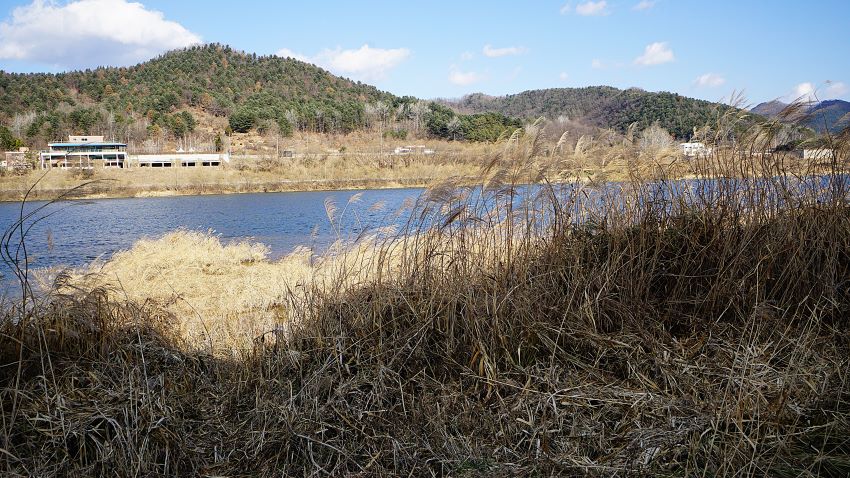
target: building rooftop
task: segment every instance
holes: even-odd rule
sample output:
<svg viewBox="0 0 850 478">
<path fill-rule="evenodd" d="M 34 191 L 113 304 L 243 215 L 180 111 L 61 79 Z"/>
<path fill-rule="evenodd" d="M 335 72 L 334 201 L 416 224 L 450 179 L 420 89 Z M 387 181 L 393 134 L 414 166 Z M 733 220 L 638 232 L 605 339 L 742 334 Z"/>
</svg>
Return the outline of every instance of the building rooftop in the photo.
<svg viewBox="0 0 850 478">
<path fill-rule="evenodd" d="M 64 147 L 87 146 L 128 146 L 124 143 L 112 142 L 58 142 L 56 143 L 47 143 L 51 147 Z"/>
</svg>

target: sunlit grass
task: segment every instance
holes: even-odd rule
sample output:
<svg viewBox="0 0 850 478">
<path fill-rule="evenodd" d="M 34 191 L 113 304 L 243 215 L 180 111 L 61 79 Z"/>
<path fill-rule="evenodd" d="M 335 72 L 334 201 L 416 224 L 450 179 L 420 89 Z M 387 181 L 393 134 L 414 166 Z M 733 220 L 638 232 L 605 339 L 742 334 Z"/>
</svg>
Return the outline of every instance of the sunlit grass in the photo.
<svg viewBox="0 0 850 478">
<path fill-rule="evenodd" d="M 770 148 L 764 128 L 755 128 L 705 159 L 633 162 L 639 153 L 625 146 L 611 157 L 627 166 L 629 182 L 612 183 L 596 178 L 561 185 L 571 155 L 549 154 L 554 141 L 531 129 L 482 162 L 478 189 L 465 188 L 466 181 L 448 181 L 429 190 L 407 213 L 411 219 L 395 232 L 309 260 L 301 256 L 270 262 L 257 244 L 225 244 L 202 234 L 179 233 L 141 243 L 98 268 L 95 284 L 78 277 L 79 291 L 64 289 L 7 312 L 2 353 L 2 466 L 10 473 L 32 475 L 107 474 L 114 470 L 137 470 L 139 474 L 226 475 L 580 475 L 843 476 L 850 473 L 850 348 L 850 215 L 846 144 L 837 140 L 831 162 L 808 165 L 786 154 L 752 154 Z M 206 326 L 253 337 L 217 350 L 207 343 L 223 337 L 184 329 L 182 300 L 194 304 Z M 258 310 L 273 310 L 272 323 L 258 321 L 243 329 L 234 324 Z M 721 118 L 713 134 L 721 138 L 738 125 L 733 118 Z M 326 204 L 331 219 L 345 206 Z"/>
</svg>

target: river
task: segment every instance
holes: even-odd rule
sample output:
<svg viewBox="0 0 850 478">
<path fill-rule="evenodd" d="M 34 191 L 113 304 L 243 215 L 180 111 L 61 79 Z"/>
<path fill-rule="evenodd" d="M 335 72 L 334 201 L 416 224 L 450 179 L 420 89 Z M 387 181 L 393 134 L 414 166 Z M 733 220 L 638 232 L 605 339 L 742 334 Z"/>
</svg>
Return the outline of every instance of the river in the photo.
<svg viewBox="0 0 850 478">
<path fill-rule="evenodd" d="M 339 237 L 352 239 L 366 229 L 382 226 L 397 220 L 391 218 L 406 202 L 421 195 L 423 189 L 380 189 L 380 190 L 296 192 L 116 199 L 76 200 L 46 205 L 42 200 L 24 204 L 24 214 L 44 206 L 26 225 L 33 224 L 26 235 L 26 250 L 30 269 L 58 266 L 82 267 L 96 259 L 106 259 L 116 252 L 129 248 L 140 238 L 154 238 L 179 228 L 214 233 L 224 241 L 247 240 L 267 244 L 273 258 L 282 256 L 302 245 L 321 250 Z M 21 216 L 21 203 L 0 203 L 0 230 L 5 231 Z M 8 289 L 13 280 L 12 269 L 5 263 L 0 268 L 0 289 Z M 326 212 L 326 203 L 332 203 L 336 209 L 337 225 L 333 227 Z M 12 253 L 19 236 L 15 234 L 12 243 Z"/>
</svg>

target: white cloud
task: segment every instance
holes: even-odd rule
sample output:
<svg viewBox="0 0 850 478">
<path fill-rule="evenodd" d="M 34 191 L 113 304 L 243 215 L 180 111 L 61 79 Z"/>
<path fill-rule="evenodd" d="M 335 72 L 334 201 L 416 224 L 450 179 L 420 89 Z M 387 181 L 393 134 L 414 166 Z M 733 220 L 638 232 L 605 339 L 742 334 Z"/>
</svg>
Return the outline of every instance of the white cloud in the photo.
<svg viewBox="0 0 850 478">
<path fill-rule="evenodd" d="M 567 72 L 561 72 L 559 75 L 559 79 L 562 81 L 567 81 L 569 78 L 569 76 Z"/>
<path fill-rule="evenodd" d="M 608 13 L 607 9 L 608 5 L 606 0 L 602 0 L 600 1 L 589 1 L 582 3 L 578 4 L 575 9 L 576 13 L 583 16 L 590 16 L 607 15 Z"/>
<path fill-rule="evenodd" d="M 828 98 L 837 98 L 845 96 L 850 90 L 846 84 L 842 82 L 828 81 L 825 83 L 827 84 L 826 93 Z"/>
<path fill-rule="evenodd" d="M 657 1 L 653 0 L 641 0 L 640 2 L 633 6 L 632 10 L 639 11 L 648 10 L 654 7 Z"/>
<path fill-rule="evenodd" d="M 457 70 L 456 66 L 452 65 L 448 79 L 453 84 L 461 86 L 467 86 L 479 82 L 483 80 L 483 76 L 475 72 L 465 72 Z"/>
<path fill-rule="evenodd" d="M 298 53 L 286 48 L 284 48 L 275 53 L 276 55 L 283 58 L 292 58 L 300 61 L 307 62 L 312 62 L 311 59 L 304 55 Z"/>
<path fill-rule="evenodd" d="M 634 61 L 634 63 L 640 65 L 649 66 L 662 64 L 675 61 L 675 58 L 673 52 L 668 46 L 666 42 L 655 42 L 645 47 L 644 54 L 638 57 Z"/>
<path fill-rule="evenodd" d="M 525 53 L 526 49 L 523 47 L 513 47 L 515 46 L 500 48 L 493 48 L 489 43 L 483 47 L 483 54 L 486 56 L 491 58 L 507 56 L 518 55 Z"/>
<path fill-rule="evenodd" d="M 790 100 L 798 100 L 806 102 L 818 101 L 816 89 L 813 83 L 809 82 L 804 82 L 795 86 L 790 95 Z"/>
<path fill-rule="evenodd" d="M 163 13 L 148 9 L 140 3 L 123 0 L 78 0 L 62 5 L 50 1 L 34 0 L 31 4 L 15 8 L 10 17 L 0 23 L 0 59 L 24 60 L 70 68 L 80 68 L 110 65 L 127 66 L 148 59 L 168 50 L 185 47 L 202 42 L 201 38 L 176 22 L 165 19 Z"/>
<path fill-rule="evenodd" d="M 615 70 L 623 68 L 627 65 L 626 64 L 618 61 L 612 61 L 596 58 L 591 61 L 591 68 L 597 70 Z"/>
<path fill-rule="evenodd" d="M 572 9 L 572 6 L 570 2 L 568 2 L 562 6 L 559 11 L 561 15 L 565 15 L 570 13 Z"/>
<path fill-rule="evenodd" d="M 466 51 L 462 53 L 460 57 L 461 61 L 467 61 L 472 59 L 473 57 L 474 59 L 474 55 L 472 52 Z"/>
<path fill-rule="evenodd" d="M 722 86 L 726 81 L 724 77 L 720 75 L 712 73 L 706 73 L 696 78 L 694 82 L 698 87 L 704 87 L 713 88 Z"/>
<path fill-rule="evenodd" d="M 348 75 L 355 78 L 372 80 L 384 78 L 388 71 L 394 68 L 409 57 L 411 53 L 407 48 L 388 49 L 373 48 L 365 44 L 357 49 L 350 49 L 346 50 L 339 47 L 335 49 L 326 49 L 313 56 L 304 55 L 285 48 L 278 51 L 276 55 L 289 57 L 315 64 L 338 74 Z"/>
</svg>

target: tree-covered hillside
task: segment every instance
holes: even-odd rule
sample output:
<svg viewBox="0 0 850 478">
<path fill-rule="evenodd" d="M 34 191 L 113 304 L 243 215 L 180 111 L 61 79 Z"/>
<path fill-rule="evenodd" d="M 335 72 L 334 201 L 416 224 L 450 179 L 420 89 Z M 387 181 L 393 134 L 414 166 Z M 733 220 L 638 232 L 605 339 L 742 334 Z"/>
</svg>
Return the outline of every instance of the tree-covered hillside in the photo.
<svg viewBox="0 0 850 478">
<path fill-rule="evenodd" d="M 56 74 L 18 74 L 0 73 L 0 118 L 11 123 L 16 115 L 36 113 L 40 118 L 28 123 L 38 125 L 26 133 L 29 137 L 44 133 L 48 136 L 60 136 L 61 130 L 83 130 L 104 119 L 105 113 L 114 115 L 113 120 L 122 123 L 136 116 L 145 116 L 152 123 L 166 129 L 175 129 L 175 121 L 167 115 L 186 108 L 196 108 L 215 116 L 228 116 L 236 112 L 247 112 L 256 119 L 270 119 L 280 123 L 293 121 L 316 130 L 350 131 L 364 125 L 364 104 L 371 101 L 395 102 L 398 98 L 374 87 L 335 76 L 320 68 L 297 60 L 243 53 L 222 45 L 210 44 L 167 53 L 150 61 L 129 68 L 105 68 Z M 183 129 L 178 120 L 177 129 Z"/>
<path fill-rule="evenodd" d="M 694 99 L 667 92 L 649 92 L 635 88 L 624 90 L 606 86 L 533 90 L 513 95 L 495 97 L 478 94 L 470 95 L 449 104 L 465 112 L 498 112 L 509 116 L 530 119 L 542 116 L 552 119 L 563 116 L 595 126 L 612 128 L 623 132 L 633 123 L 637 123 L 640 129 L 644 129 L 657 122 L 664 128 L 679 138 L 687 138 L 692 134 L 694 127 L 698 128 L 715 119 L 718 113 L 729 107 L 706 101 Z"/>
<path fill-rule="evenodd" d="M 0 125 L 5 125 L 26 144 L 39 145 L 72 134 L 102 134 L 134 144 L 156 140 L 156 148 L 165 142 L 190 136 L 203 118 L 222 117 L 232 132 L 273 131 L 286 135 L 296 130 L 322 133 L 345 133 L 364 128 L 377 129 L 400 138 L 407 136 L 409 129 L 418 134 L 458 140 L 493 141 L 508 129 L 518 127 L 520 123 L 498 114 L 468 116 L 444 111 L 416 98 L 396 96 L 365 84 L 338 77 L 314 65 L 293 59 L 244 53 L 223 45 L 209 44 L 170 52 L 144 63 L 128 68 L 104 68 L 55 74 L 12 74 L 0 71 Z"/>
</svg>

